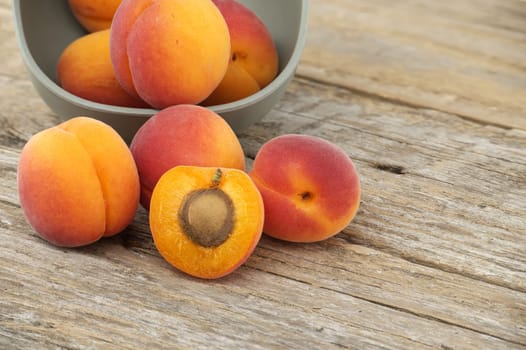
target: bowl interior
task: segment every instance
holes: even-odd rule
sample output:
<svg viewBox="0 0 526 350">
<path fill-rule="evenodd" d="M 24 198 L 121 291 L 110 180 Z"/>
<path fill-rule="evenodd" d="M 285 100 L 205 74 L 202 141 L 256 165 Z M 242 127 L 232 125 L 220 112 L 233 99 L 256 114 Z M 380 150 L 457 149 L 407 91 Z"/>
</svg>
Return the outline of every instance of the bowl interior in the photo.
<svg viewBox="0 0 526 350">
<path fill-rule="evenodd" d="M 82 99 L 65 91 L 57 84 L 56 67 L 59 57 L 66 46 L 86 33 L 71 13 L 67 0 L 44 1 L 40 0 L 14 0 L 14 6 L 16 29 L 23 58 L 37 89 L 51 109 L 65 119 L 82 112 L 86 115 L 90 112 L 96 116 L 102 113 L 111 125 L 115 115 L 147 118 L 157 111 L 152 109 L 131 108 L 105 105 Z M 280 61 L 280 71 L 275 80 L 264 89 L 244 99 L 230 103 L 209 107 L 220 114 L 238 131 L 260 118 L 262 113 L 266 113 L 271 107 L 266 100 L 271 98 L 288 83 L 293 75 L 305 42 L 308 0 L 238 0 L 254 11 L 267 26 L 273 37 L 277 47 Z M 239 113 L 252 116 L 248 118 Z M 238 117 L 246 119 L 238 121 Z"/>
</svg>

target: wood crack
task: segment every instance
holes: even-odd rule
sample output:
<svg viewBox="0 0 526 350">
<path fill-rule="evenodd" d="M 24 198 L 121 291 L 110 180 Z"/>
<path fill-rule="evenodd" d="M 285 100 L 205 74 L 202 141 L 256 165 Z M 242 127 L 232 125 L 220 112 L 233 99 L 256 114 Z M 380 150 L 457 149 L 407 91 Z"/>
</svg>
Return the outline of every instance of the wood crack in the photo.
<svg viewBox="0 0 526 350">
<path fill-rule="evenodd" d="M 507 289 L 514 292 L 519 292 L 523 293 L 526 292 L 526 286 L 524 287 L 517 285 L 512 286 L 504 282 L 502 282 L 479 275 L 456 269 L 451 266 L 436 263 L 431 261 L 427 261 L 422 259 L 418 259 L 414 257 L 408 257 L 403 254 L 394 253 L 392 251 L 389 253 L 411 263 L 417 264 L 422 266 L 435 269 L 440 271 L 457 275 L 481 282 Z M 510 268 L 507 265 L 506 268 Z"/>
<path fill-rule="evenodd" d="M 406 308 L 399 307 L 372 299 L 354 295 L 349 293 L 346 293 L 336 290 L 322 286 L 320 288 L 329 290 L 333 292 L 345 294 L 358 299 L 380 306 L 422 318 L 432 321 L 437 322 L 451 326 L 456 327 L 482 335 L 497 339 L 502 341 L 521 346 L 526 346 L 526 342 L 520 342 L 486 332 L 481 331 L 477 329 L 464 325 L 446 320 L 426 314 L 413 311 Z"/>
</svg>

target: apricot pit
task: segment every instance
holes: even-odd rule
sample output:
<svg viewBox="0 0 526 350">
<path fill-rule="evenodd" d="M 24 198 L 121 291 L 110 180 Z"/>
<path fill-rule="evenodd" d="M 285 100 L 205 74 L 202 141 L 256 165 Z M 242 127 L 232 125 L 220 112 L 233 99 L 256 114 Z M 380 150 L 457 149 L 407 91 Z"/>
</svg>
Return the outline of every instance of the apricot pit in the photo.
<svg viewBox="0 0 526 350">
<path fill-rule="evenodd" d="M 202 190 L 196 190 L 185 197 L 180 211 L 178 216 L 181 227 L 184 232 L 191 240 L 200 245 L 206 247 L 215 247 L 223 243 L 229 236 L 232 231 L 234 224 L 234 207 L 229 196 L 219 189 L 206 189 Z"/>
</svg>

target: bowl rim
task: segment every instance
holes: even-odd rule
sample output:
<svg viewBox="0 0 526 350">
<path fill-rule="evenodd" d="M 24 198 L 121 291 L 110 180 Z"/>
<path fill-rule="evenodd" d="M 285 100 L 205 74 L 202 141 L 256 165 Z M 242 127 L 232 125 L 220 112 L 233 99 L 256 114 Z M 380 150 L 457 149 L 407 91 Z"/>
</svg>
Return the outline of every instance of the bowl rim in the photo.
<svg viewBox="0 0 526 350">
<path fill-rule="evenodd" d="M 158 112 L 158 109 L 115 106 L 92 101 L 77 96 L 65 90 L 45 74 L 35 60 L 29 49 L 23 26 L 20 4 L 21 0 L 13 0 L 13 10 L 15 26 L 15 31 L 19 48 L 23 59 L 29 72 L 47 89 L 57 97 L 64 99 L 78 107 L 104 113 L 140 116 L 146 115 L 150 116 Z M 301 0 L 300 25 L 298 29 L 298 37 L 294 45 L 291 57 L 278 75 L 274 78 L 272 82 L 257 92 L 251 95 L 239 100 L 223 104 L 210 106 L 206 107 L 217 113 L 224 113 L 242 109 L 259 102 L 265 99 L 281 86 L 286 83 L 288 79 L 294 75 L 297 66 L 301 58 L 303 49 L 306 43 L 309 12 L 309 0 Z"/>
</svg>

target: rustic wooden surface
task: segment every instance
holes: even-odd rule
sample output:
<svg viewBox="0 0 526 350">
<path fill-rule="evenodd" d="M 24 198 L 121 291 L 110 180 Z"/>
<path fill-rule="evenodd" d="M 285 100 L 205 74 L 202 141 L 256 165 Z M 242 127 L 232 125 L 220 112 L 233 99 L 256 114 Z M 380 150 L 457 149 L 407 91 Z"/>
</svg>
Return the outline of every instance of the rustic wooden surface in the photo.
<svg viewBox="0 0 526 350">
<path fill-rule="evenodd" d="M 235 349 L 526 349 L 526 2 L 518 0 L 399 1 L 377 0 L 312 0 L 308 42 L 296 77 L 281 102 L 263 120 L 240 136 L 248 157 L 252 159 L 262 143 L 281 133 L 302 133 L 320 136 L 341 145 L 354 160 L 361 175 L 364 196 L 356 219 L 339 235 L 317 244 L 289 244 L 264 237 L 247 263 L 228 277 L 215 281 L 201 281 L 181 274 L 165 263 L 153 246 L 144 210 L 139 210 L 133 223 L 123 234 L 80 249 L 56 248 L 39 239 L 24 220 L 16 190 L 16 167 L 21 148 L 32 134 L 60 122 L 33 90 L 16 45 L 10 0 L 0 0 L 0 349 Z"/>
</svg>

